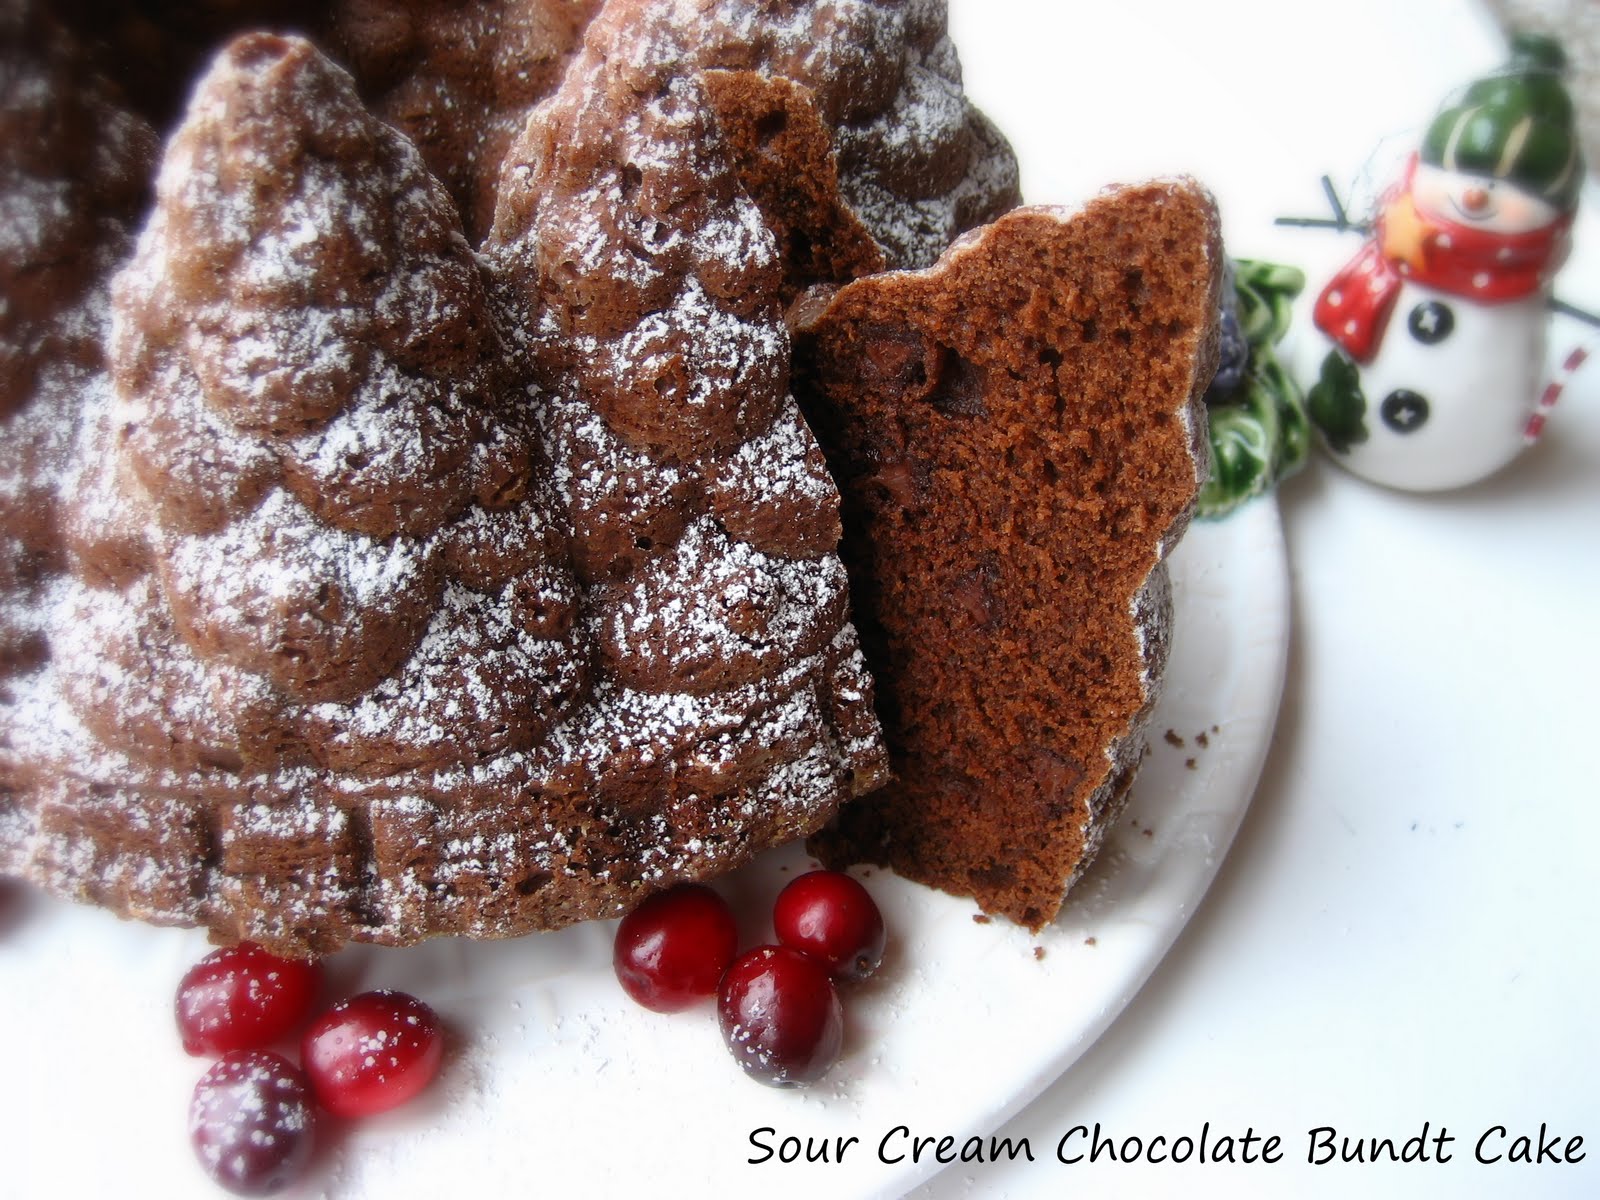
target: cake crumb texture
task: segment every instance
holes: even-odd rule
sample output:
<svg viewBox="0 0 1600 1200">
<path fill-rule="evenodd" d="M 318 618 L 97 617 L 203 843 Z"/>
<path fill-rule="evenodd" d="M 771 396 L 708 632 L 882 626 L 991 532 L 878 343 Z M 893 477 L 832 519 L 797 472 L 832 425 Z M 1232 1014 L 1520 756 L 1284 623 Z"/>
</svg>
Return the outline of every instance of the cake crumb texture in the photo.
<svg viewBox="0 0 1600 1200">
<path fill-rule="evenodd" d="M 1216 212 L 1202 189 L 1182 181 L 1111 190 L 1075 214 L 1025 208 L 963 238 L 929 271 L 872 276 L 800 307 L 796 390 L 842 490 L 847 564 L 856 621 L 874 674 L 895 780 L 851 805 L 811 845 L 829 863 L 869 861 L 959 895 L 1035 930 L 1051 920 L 1118 813 L 1139 760 L 1168 645 L 1170 602 L 1163 559 L 1189 521 L 1206 462 L 1199 400 L 1215 367 L 1217 306 L 1222 260 Z"/>
</svg>

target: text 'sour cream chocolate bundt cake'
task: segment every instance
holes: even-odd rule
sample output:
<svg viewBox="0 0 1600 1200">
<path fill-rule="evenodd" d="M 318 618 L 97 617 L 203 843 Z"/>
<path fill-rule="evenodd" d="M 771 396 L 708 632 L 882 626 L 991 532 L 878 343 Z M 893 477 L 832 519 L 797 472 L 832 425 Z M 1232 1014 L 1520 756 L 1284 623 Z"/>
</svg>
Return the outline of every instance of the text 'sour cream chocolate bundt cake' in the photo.
<svg viewBox="0 0 1600 1200">
<path fill-rule="evenodd" d="M 1198 186 L 1173 182 L 1111 192 L 1071 217 L 1049 209 L 1021 209 L 956 243 L 930 271 L 872 276 L 801 305 L 798 387 L 844 497 L 845 544 L 857 621 L 874 672 L 895 778 L 887 787 L 846 807 L 838 825 L 812 843 L 826 860 L 875 860 L 1036 929 L 1050 920 L 1117 814 L 1144 749 L 1143 729 L 1166 658 L 1168 595 L 1164 558 L 1188 522 L 1203 475 L 1205 427 L 1201 399 L 1215 366 L 1217 305 L 1223 264 L 1215 208 Z"/>
<path fill-rule="evenodd" d="M 1015 168 L 1003 143 L 963 99 L 939 4 L 821 0 L 469 0 L 449 5 L 159 3 L 128 9 L 75 0 L 58 10 L 19 1 L 0 14 L 1 151 L 0 500 L 6 507 L 0 706 L 0 869 L 124 913 L 306 953 L 355 939 L 402 943 L 439 933 L 507 935 L 620 912 L 651 888 L 726 871 L 765 847 L 808 834 L 886 775 L 871 691 L 847 608 L 835 486 L 790 393 L 785 303 L 810 285 L 932 260 L 954 235 L 1015 203 Z M 276 16 L 313 37 L 243 33 L 211 57 L 182 113 L 167 112 L 157 72 L 117 85 L 96 72 L 145 38 L 154 62 L 204 59 L 196 30 L 218 37 Z M 782 163 L 823 162 L 821 182 L 784 182 Z M 468 95 L 491 112 L 470 128 L 450 109 Z"/>
</svg>

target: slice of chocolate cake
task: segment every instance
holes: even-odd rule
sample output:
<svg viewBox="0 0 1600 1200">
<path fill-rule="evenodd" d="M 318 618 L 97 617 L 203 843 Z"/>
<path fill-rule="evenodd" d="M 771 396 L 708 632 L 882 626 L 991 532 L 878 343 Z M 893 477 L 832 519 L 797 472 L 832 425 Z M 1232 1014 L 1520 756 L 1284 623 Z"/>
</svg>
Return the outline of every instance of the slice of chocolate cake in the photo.
<svg viewBox="0 0 1600 1200">
<path fill-rule="evenodd" d="M 875 861 L 1036 929 L 1050 921 L 1117 815 L 1143 752 L 1142 725 L 1154 702 L 1167 649 L 1170 602 L 1163 560 L 1190 518 L 1206 462 L 1201 396 L 1215 367 L 1217 306 L 1223 261 L 1215 208 L 1198 185 L 1170 182 L 1108 192 L 1074 215 L 1051 209 L 1023 209 L 961 239 L 929 271 L 875 275 L 795 306 L 797 394 L 843 491 L 844 547 L 857 626 L 875 678 L 896 781 L 851 805 L 812 846 L 828 862 Z"/>
</svg>

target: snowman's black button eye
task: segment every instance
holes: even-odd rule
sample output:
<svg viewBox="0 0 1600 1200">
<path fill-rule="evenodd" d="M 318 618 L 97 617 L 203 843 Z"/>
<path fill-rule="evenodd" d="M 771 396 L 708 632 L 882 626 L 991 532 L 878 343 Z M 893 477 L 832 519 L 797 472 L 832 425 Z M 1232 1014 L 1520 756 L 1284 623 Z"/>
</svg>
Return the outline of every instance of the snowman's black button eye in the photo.
<svg viewBox="0 0 1600 1200">
<path fill-rule="evenodd" d="M 1386 426 L 1397 433 L 1406 434 L 1414 432 L 1425 424 L 1429 415 L 1429 404 L 1425 397 L 1409 389 L 1397 389 L 1386 396 L 1380 404 L 1380 416 Z"/>
<path fill-rule="evenodd" d="M 1434 300 L 1429 300 L 1415 306 L 1408 315 L 1407 326 L 1414 339 L 1426 345 L 1434 345 L 1449 337 L 1453 330 L 1454 322 L 1453 312 L 1447 304 Z"/>
</svg>

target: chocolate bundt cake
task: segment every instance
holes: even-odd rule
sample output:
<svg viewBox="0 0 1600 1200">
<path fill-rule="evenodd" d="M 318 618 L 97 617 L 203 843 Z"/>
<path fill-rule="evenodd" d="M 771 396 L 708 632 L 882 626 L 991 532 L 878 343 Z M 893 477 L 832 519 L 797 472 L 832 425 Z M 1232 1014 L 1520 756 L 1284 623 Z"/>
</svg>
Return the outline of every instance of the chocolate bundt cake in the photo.
<svg viewBox="0 0 1600 1200">
<path fill-rule="evenodd" d="M 323 0 L 54 0 L 15 0 L 18 11 L 47 7 L 76 33 L 93 65 L 116 79 L 134 109 L 164 131 L 180 116 L 189 85 L 216 47 L 234 33 L 263 29 L 304 34 L 351 72 L 368 107 L 414 140 L 430 170 L 454 197 L 470 242 L 480 244 L 492 220 L 505 152 L 535 106 L 557 88 L 569 59 L 587 40 L 614 43 L 620 27 L 653 73 L 686 76 L 708 69 L 748 71 L 798 84 L 825 124 L 837 152 L 842 193 L 896 267 L 928 266 L 959 232 L 992 219 L 1020 203 L 1016 164 L 1006 140 L 964 96 L 957 53 L 946 31 L 946 0 Z"/>
<path fill-rule="evenodd" d="M 885 758 L 838 561 L 838 494 L 790 392 L 785 303 L 809 285 L 932 260 L 953 235 L 1015 203 L 1011 154 L 963 98 L 939 3 L 848 0 L 467 0 L 444 4 L 69 0 L 13 4 L 0 19 L 0 197 L 0 440 L 5 563 L 0 568 L 0 870 L 124 913 L 305 954 L 355 939 L 401 944 L 442 932 L 498 937 L 621 912 L 650 889 L 731 869 L 764 847 L 806 835 L 885 777 Z M 170 84 L 189 63 L 205 67 L 185 107 Z M 805 157 L 820 175 L 803 183 L 780 169 Z"/>
<path fill-rule="evenodd" d="M 534 291 L 534 277 L 470 254 L 445 194 L 407 142 L 364 110 L 346 76 L 300 40 L 251 34 L 221 53 L 169 147 L 139 248 L 114 281 L 105 402 L 83 412 L 74 459 L 91 511 L 64 500 L 68 570 L 47 591 L 48 660 L 14 688 L 6 738 L 7 867 L 140 918 L 202 925 L 289 950 L 325 950 L 350 937 L 402 943 L 433 933 L 509 934 L 625 910 L 645 887 L 729 869 L 764 847 L 805 834 L 844 798 L 878 780 L 881 753 L 845 608 L 833 488 L 782 384 L 777 298 L 761 271 L 774 249 L 753 220 L 742 243 L 706 238 L 707 206 L 675 206 L 676 238 L 705 247 L 681 266 L 685 293 L 713 274 L 730 310 L 707 306 L 723 362 L 750 395 L 711 446 L 677 430 L 721 403 L 697 394 L 676 414 L 639 374 L 652 360 L 606 360 L 609 377 L 581 395 L 569 340 L 522 348 L 489 293 Z M 725 173 L 710 142 L 694 148 L 704 175 L 664 170 L 656 184 L 693 200 Z M 662 436 L 631 446 L 606 430 L 600 405 L 619 422 L 644 407 Z M 527 254 L 565 255 L 554 231 Z M 768 475 L 752 478 L 743 458 L 757 447 Z M 686 349 L 667 337 L 655 349 L 669 359 Z"/>
<path fill-rule="evenodd" d="M 328 10 L 326 41 L 331 53 L 350 68 L 372 110 L 407 135 L 456 202 L 469 240 L 476 246 L 492 222 L 501 163 L 535 105 L 554 90 L 602 0 L 339 0 Z"/>
<path fill-rule="evenodd" d="M 928 271 L 869 277 L 798 306 L 797 391 L 843 494 L 846 560 L 858 629 L 874 676 L 895 780 L 845 807 L 838 822 L 811 844 L 825 860 L 879 862 L 1035 929 L 1049 921 L 1118 813 L 1144 748 L 1143 729 L 1166 658 L 1169 596 L 1164 560 L 1193 511 L 1206 457 L 1201 399 L 1215 367 L 1217 306 L 1223 266 L 1215 208 L 1198 186 L 1177 182 L 1114 191 L 1070 217 L 1054 209 L 1022 209 L 960 240 Z"/>
<path fill-rule="evenodd" d="M 1049 919 L 1126 790 L 1164 653 L 1162 557 L 1188 516 L 1217 264 L 1214 217 L 1192 188 L 1156 188 L 1097 203 L 1071 224 L 1042 211 L 1010 217 L 942 251 L 1019 200 L 1011 151 L 965 99 L 940 0 L 335 0 L 320 7 L 293 0 L 16 3 L 0 22 L 0 210 L 0 447 L 0 869 L 124 913 L 302 953 L 451 933 L 498 937 L 620 912 L 649 890 L 730 870 L 764 847 L 811 834 L 856 799 L 816 845 L 832 859 L 872 858 L 1035 926 Z M 886 791 L 887 761 L 839 556 L 839 495 L 829 467 L 845 487 L 845 548 L 899 779 Z M 185 106 L 172 81 L 201 72 Z"/>
</svg>

